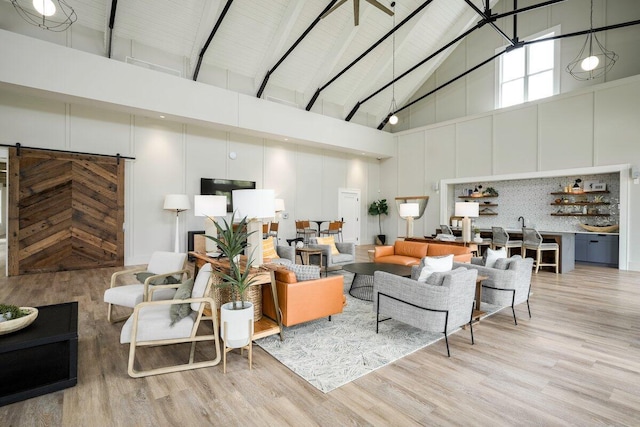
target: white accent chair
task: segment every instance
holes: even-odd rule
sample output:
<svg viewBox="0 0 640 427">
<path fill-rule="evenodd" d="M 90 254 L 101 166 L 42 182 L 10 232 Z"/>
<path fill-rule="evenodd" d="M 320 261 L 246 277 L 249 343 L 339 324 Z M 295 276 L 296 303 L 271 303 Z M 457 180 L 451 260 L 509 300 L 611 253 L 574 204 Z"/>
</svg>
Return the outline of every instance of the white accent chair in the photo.
<svg viewBox="0 0 640 427">
<path fill-rule="evenodd" d="M 120 339 L 121 344 L 130 344 L 128 364 L 128 374 L 132 377 L 140 377 L 214 366 L 221 361 L 219 330 L 214 299 L 208 296 L 212 285 L 212 268 L 210 264 L 205 264 L 199 270 L 193 285 L 190 298 L 143 302 L 135 306 L 133 313 L 125 323 L 122 329 Z M 139 347 L 173 345 L 171 344 L 192 343 L 188 363 L 170 366 L 140 370 L 135 370 L 136 352 Z M 215 357 L 204 361 L 195 362 L 195 344 L 202 341 L 214 341 Z M 172 324 L 171 313 L 171 307 L 176 304 L 188 304 L 189 314 Z M 159 287 L 176 289 L 180 284 L 158 285 Z M 205 317 L 203 311 L 206 306 L 210 308 L 213 314 Z M 212 329 L 200 325 L 206 321 L 212 321 Z M 205 334 L 198 335 L 199 327 Z"/>
<path fill-rule="evenodd" d="M 163 288 L 154 292 L 155 284 L 164 282 L 170 275 L 175 278 L 174 282 L 180 282 L 190 275 L 190 271 L 184 268 L 187 257 L 186 253 L 165 252 L 159 251 L 153 253 L 147 266 L 117 272 L 112 275 L 109 289 L 104 292 L 104 302 L 108 303 L 107 319 L 111 323 L 125 320 L 128 316 L 121 317 L 115 320 L 113 316 L 113 305 L 127 307 L 132 309 L 138 304 L 144 301 L 155 300 L 164 300 L 173 298 L 176 288 Z M 126 275 L 133 275 L 145 272 L 153 273 L 142 282 L 119 284 L 120 278 Z"/>
</svg>

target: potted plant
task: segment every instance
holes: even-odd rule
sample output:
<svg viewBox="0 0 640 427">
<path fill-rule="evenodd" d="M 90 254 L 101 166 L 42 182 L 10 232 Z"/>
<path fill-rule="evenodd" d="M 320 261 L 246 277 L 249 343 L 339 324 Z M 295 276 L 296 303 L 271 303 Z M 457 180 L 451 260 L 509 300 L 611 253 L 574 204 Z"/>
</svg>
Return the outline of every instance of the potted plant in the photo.
<svg viewBox="0 0 640 427">
<path fill-rule="evenodd" d="M 480 229 L 476 227 L 475 227 L 473 231 L 474 231 L 474 237 L 473 241 L 477 243 L 482 243 L 483 241 L 481 235 Z"/>
<path fill-rule="evenodd" d="M 372 202 L 369 207 L 368 210 L 369 215 L 378 216 L 379 226 L 379 233 L 376 239 L 376 244 L 383 245 L 386 243 L 386 235 L 382 234 L 381 217 L 383 215 L 388 215 L 388 207 L 386 199 L 381 199 Z"/>
<path fill-rule="evenodd" d="M 217 244 L 224 256 L 228 258 L 230 270 L 218 272 L 224 283 L 217 286 L 230 288 L 231 301 L 221 305 L 220 310 L 220 323 L 226 347 L 237 348 L 246 346 L 252 338 L 254 316 L 253 303 L 246 301 L 246 292 L 255 280 L 250 275 L 252 255 L 250 254 L 243 270 L 240 261 L 240 256 L 247 244 L 249 234 L 247 230 L 247 218 L 245 217 L 234 227 L 235 212 L 231 217 L 231 224 L 227 223 L 226 219 L 223 219 L 224 227 L 215 221 L 218 237 L 206 236 Z"/>
</svg>

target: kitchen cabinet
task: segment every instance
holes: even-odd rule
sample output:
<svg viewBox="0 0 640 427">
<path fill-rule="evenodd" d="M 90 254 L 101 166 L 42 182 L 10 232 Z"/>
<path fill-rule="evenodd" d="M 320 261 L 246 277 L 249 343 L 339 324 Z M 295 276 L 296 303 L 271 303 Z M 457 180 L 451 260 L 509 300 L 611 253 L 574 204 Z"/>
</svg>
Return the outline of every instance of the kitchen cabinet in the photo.
<svg viewBox="0 0 640 427">
<path fill-rule="evenodd" d="M 577 233 L 575 241 L 575 261 L 605 264 L 611 266 L 618 266 L 618 248 L 619 236 L 612 234 L 601 234 Z"/>
</svg>

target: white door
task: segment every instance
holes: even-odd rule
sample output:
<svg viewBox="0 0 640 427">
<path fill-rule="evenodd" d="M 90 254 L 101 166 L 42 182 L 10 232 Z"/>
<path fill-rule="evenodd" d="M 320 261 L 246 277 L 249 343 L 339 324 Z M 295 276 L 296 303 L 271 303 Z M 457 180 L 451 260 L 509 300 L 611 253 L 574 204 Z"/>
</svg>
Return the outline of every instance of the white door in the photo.
<svg viewBox="0 0 640 427">
<path fill-rule="evenodd" d="M 352 242 L 357 245 L 360 244 L 360 189 L 355 189 L 339 188 L 338 217 L 344 221 L 343 228 L 343 242 Z"/>
</svg>

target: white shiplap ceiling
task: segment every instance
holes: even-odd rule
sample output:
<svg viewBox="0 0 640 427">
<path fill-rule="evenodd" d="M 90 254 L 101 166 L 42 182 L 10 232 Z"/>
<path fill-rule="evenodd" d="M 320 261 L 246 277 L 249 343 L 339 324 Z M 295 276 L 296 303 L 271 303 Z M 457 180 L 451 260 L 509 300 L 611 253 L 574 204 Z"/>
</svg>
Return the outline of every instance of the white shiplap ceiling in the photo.
<svg viewBox="0 0 640 427">
<path fill-rule="evenodd" d="M 200 71 L 201 76 L 209 72 L 223 72 L 253 83 L 253 87 L 244 87 L 245 92 L 255 95 L 268 72 L 329 4 L 331 0 L 234 0 L 205 53 Z M 356 27 L 353 20 L 353 0 L 349 0 L 316 25 L 270 76 L 261 97 L 269 99 L 281 99 L 304 109 L 318 88 L 323 86 L 393 28 L 394 19 L 365 1 L 360 1 L 360 24 Z M 184 59 L 187 78 L 192 78 L 202 49 L 228 0 L 119 0 L 117 4 L 112 36 L 114 43 L 140 44 Z M 395 76 L 400 75 L 478 22 L 481 17 L 463 0 L 434 0 L 395 33 Z M 321 112 L 324 105 L 332 105 L 332 113 L 346 117 L 355 105 L 392 81 L 392 37 L 389 37 L 322 91 L 311 110 Z M 66 0 L 76 11 L 79 19 L 73 25 L 103 32 L 106 46 L 109 38 L 108 28 L 113 0 Z M 398 107 L 402 107 L 425 82 L 449 52 L 443 52 L 395 84 L 395 96 Z M 369 126 L 376 126 L 384 120 L 389 112 L 392 91 L 390 86 L 360 106 L 358 113 Z M 426 0 L 398 0 L 395 7 L 395 24 L 399 23 L 423 4 Z M 472 0 L 473 4 L 483 11 L 486 0 Z M 380 2 L 391 8 L 391 1 Z M 200 81 L 218 81 L 204 77 Z M 498 0 L 490 0 L 492 7 Z"/>
</svg>

